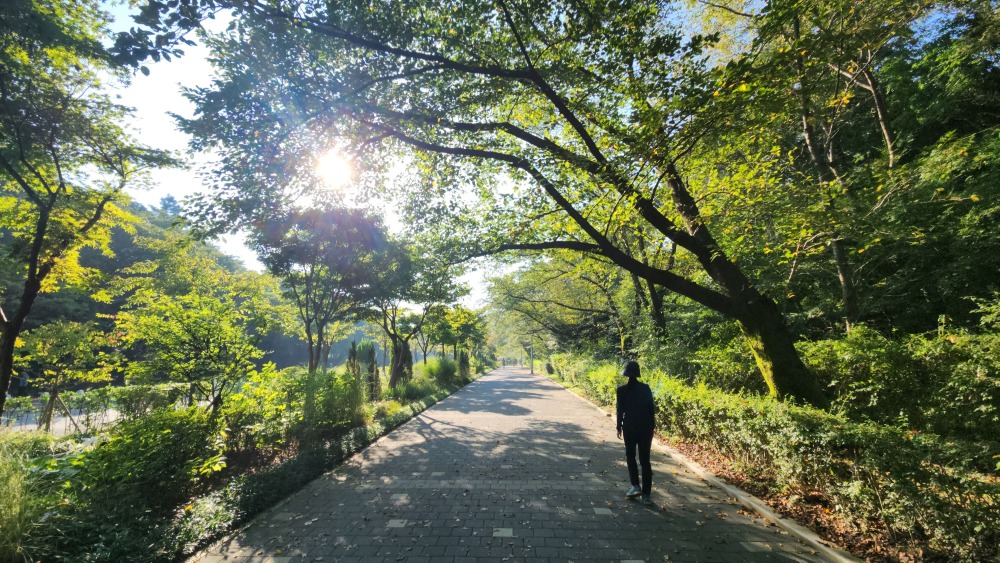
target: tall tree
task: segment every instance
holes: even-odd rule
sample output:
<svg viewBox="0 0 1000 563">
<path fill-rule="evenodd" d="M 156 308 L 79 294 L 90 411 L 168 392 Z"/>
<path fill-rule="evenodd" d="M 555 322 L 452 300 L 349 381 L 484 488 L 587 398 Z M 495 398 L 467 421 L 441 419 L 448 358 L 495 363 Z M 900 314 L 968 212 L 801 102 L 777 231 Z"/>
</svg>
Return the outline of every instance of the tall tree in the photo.
<svg viewBox="0 0 1000 563">
<path fill-rule="evenodd" d="M 455 300 L 460 292 L 449 269 L 438 261 L 428 258 L 418 258 L 412 255 L 414 247 L 396 242 L 382 258 L 382 266 L 372 284 L 372 291 L 369 302 L 369 321 L 382 329 L 389 343 L 390 350 L 389 377 L 388 386 L 393 389 L 412 374 L 412 355 L 410 351 L 410 342 L 422 329 L 430 311 Z"/>
<path fill-rule="evenodd" d="M 130 219 L 120 206 L 126 199 L 122 190 L 139 182 L 142 170 L 171 162 L 164 153 L 139 146 L 120 125 L 128 120 L 129 110 L 112 102 L 104 83 L 122 80 L 124 69 L 112 63 L 101 43 L 108 17 L 96 0 L 14 0 L 0 5 L 0 226 L 14 241 L 2 250 L 20 277 L 21 290 L 12 303 L 4 303 L 0 322 L 0 413 L 4 404 L 13 369 L 15 343 L 39 293 L 52 289 L 60 282 L 80 281 L 82 273 L 77 260 L 80 248 L 87 246 L 106 248 L 111 227 Z"/>
<path fill-rule="evenodd" d="M 727 254 L 693 194 L 684 159 L 711 125 L 695 119 L 715 88 L 701 60 L 704 38 L 687 39 L 669 23 L 674 8 L 667 2 L 584 0 L 525 2 L 503 0 L 497 3 L 353 2 L 232 2 L 238 24 L 213 43 L 221 71 L 212 87 L 193 93 L 205 113 L 204 121 L 228 121 L 212 139 L 272 138 L 271 147 L 279 148 L 278 139 L 336 135 L 352 137 L 368 162 L 390 162 L 388 154 L 410 153 L 423 177 L 451 190 L 470 189 L 474 178 L 512 178 L 518 187 L 513 193 L 486 189 L 476 191 L 486 213 L 449 222 L 441 228 L 479 242 L 469 253 L 561 249 L 600 255 L 639 277 L 737 320 L 772 394 L 825 403 L 816 380 L 800 360 L 782 312 Z M 638 221 L 660 240 L 669 240 L 701 267 L 691 278 L 639 260 L 635 249 L 619 243 L 608 234 Z M 164 34 L 193 22 L 189 12 L 156 2 L 144 14 L 148 29 Z M 120 48 L 149 46 L 150 35 L 121 36 Z M 207 1 L 202 7 L 231 3 Z M 218 99 L 229 98 L 223 112 Z"/>
<path fill-rule="evenodd" d="M 107 337 L 101 334 L 91 325 L 73 322 L 57 321 L 24 333 L 24 347 L 18 350 L 19 360 L 33 368 L 32 386 L 48 392 L 48 399 L 37 425 L 49 431 L 57 403 L 76 426 L 70 411 L 60 397 L 61 392 L 71 385 L 84 383 L 91 384 L 110 381 L 113 361 L 104 350 L 108 345 Z"/>
<path fill-rule="evenodd" d="M 706 137 L 692 155 L 689 168 L 707 184 L 700 204 L 720 231 L 739 234 L 724 244 L 772 293 L 788 295 L 790 303 L 812 326 L 840 317 L 844 329 L 859 321 L 907 331 L 931 330 L 941 314 L 971 322 L 964 296 L 984 297 L 995 291 L 996 237 L 987 236 L 983 217 L 995 212 L 995 131 L 998 125 L 995 93 L 998 85 L 996 2 L 900 3 L 890 0 L 859 4 L 820 1 L 776 2 L 744 8 L 741 3 L 707 3 L 710 17 L 725 14 L 742 19 L 753 31 L 750 45 L 723 55 L 728 64 L 704 116 L 728 123 Z"/>
<path fill-rule="evenodd" d="M 618 294 L 622 289 L 621 270 L 613 266 L 605 268 L 606 264 L 595 264 L 594 260 L 573 261 L 556 256 L 551 260 L 533 262 L 510 274 L 493 279 L 489 291 L 493 307 L 527 319 L 550 335 L 565 350 L 623 357 L 628 353 L 632 333 L 620 308 Z M 610 274 L 610 279 L 603 279 L 606 274 Z"/>
<path fill-rule="evenodd" d="M 311 375 L 325 362 L 333 336 L 329 331 L 340 323 L 346 323 L 359 314 L 372 289 L 371 285 L 376 278 L 375 270 L 381 267 L 379 260 L 387 244 L 380 225 L 362 211 L 336 208 L 293 210 L 285 218 L 273 218 L 259 223 L 251 242 L 268 270 L 283 281 L 285 293 L 295 305 L 308 343 L 308 370 Z"/>
<path fill-rule="evenodd" d="M 291 322 L 291 308 L 282 304 L 276 279 L 253 272 L 229 272 L 218 265 L 210 256 L 200 252 L 195 243 L 175 236 L 170 240 L 157 243 L 163 256 L 153 263 L 142 264 L 131 269 L 132 275 L 118 281 L 119 288 L 130 293 L 124 309 L 117 315 L 116 323 L 123 345 L 138 352 L 138 356 L 126 365 L 126 376 L 137 381 L 155 381 L 164 379 L 190 384 L 192 391 L 210 399 L 213 413 L 222 405 L 224 398 L 253 368 L 264 353 L 259 347 L 262 336 L 273 330 L 284 330 Z"/>
</svg>

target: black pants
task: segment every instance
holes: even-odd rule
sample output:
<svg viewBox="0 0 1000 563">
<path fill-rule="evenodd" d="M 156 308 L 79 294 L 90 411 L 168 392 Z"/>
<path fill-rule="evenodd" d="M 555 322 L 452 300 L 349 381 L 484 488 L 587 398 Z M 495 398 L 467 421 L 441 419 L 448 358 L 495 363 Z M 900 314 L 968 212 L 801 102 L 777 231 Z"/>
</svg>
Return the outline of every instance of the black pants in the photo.
<svg viewBox="0 0 1000 563">
<path fill-rule="evenodd" d="M 636 487 L 640 486 L 638 465 L 641 465 L 642 471 L 641 491 L 643 495 L 649 495 L 651 491 L 652 472 L 650 460 L 650 452 L 653 433 L 632 433 L 625 430 L 624 436 L 627 463 L 631 485 Z M 637 466 L 636 457 L 637 450 L 639 461 Z"/>
</svg>

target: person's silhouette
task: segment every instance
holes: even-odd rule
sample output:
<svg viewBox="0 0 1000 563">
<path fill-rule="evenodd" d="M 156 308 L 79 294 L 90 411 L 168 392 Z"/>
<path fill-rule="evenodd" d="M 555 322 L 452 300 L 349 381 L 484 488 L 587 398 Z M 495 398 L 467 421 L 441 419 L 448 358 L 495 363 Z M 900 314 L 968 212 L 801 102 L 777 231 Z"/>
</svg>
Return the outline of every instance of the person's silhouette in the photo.
<svg viewBox="0 0 1000 563">
<path fill-rule="evenodd" d="M 617 434 L 619 438 L 624 437 L 627 464 L 631 486 L 624 496 L 630 499 L 641 495 L 643 504 L 652 505 L 651 494 L 652 471 L 650 460 L 650 453 L 655 421 L 655 405 L 649 385 L 638 381 L 640 374 L 639 363 L 629 360 L 621 373 L 628 378 L 627 383 L 617 388 Z M 640 489 L 639 468 L 636 462 L 637 452 L 642 471 L 641 487 Z"/>
</svg>

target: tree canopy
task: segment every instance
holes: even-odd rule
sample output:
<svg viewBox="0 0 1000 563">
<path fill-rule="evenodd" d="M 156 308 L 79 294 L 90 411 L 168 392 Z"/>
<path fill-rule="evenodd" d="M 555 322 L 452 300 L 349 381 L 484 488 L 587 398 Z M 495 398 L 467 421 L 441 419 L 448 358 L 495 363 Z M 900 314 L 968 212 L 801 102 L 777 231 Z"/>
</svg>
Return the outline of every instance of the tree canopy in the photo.
<svg viewBox="0 0 1000 563">
<path fill-rule="evenodd" d="M 13 374 L 13 346 L 39 293 L 53 289 L 60 283 L 79 283 L 85 276 L 78 263 L 79 249 L 88 246 L 106 249 L 112 226 L 126 223 L 131 218 L 122 208 L 125 187 L 137 185 L 146 169 L 173 163 L 167 154 L 139 145 L 122 125 L 130 111 L 114 101 L 104 84 L 124 79 L 126 70 L 114 63 L 102 44 L 108 17 L 96 1 L 76 2 L 16 0 L 0 7 L 0 228 L 12 243 L 4 246 L 2 261 L 18 275 L 22 289 L 13 302 L 0 304 L 4 312 L 0 329 L 0 412 Z"/>
<path fill-rule="evenodd" d="M 257 2 L 203 0 L 179 9 L 156 3 L 143 13 L 142 27 L 118 38 L 123 57 L 152 47 L 172 53 L 176 36 L 218 8 L 231 9 L 233 25 L 210 39 L 219 73 L 211 86 L 190 92 L 202 113 L 185 124 L 203 147 L 222 147 L 217 198 L 253 211 L 279 205 L 291 189 L 311 183 L 309 163 L 321 146 L 348 146 L 367 168 L 358 178 L 369 189 L 378 189 L 396 162 L 411 168 L 391 189 L 406 192 L 405 207 L 414 235 L 436 240 L 455 259 L 508 251 L 568 251 L 598 257 L 621 269 L 653 309 L 669 291 L 735 321 L 771 393 L 824 404 L 819 386 L 793 346 L 796 331 L 822 328 L 801 311 L 817 310 L 824 323 L 837 318 L 847 330 L 856 322 L 908 317 L 914 299 L 927 302 L 926 311 L 958 310 L 953 279 L 984 280 L 993 265 L 936 255 L 938 249 L 993 244 L 984 216 L 988 216 L 995 145 L 995 4 L 989 1 L 909 4 L 887 1 L 860 6 L 823 2 L 700 4 L 558 0 L 547 2 Z"/>
</svg>

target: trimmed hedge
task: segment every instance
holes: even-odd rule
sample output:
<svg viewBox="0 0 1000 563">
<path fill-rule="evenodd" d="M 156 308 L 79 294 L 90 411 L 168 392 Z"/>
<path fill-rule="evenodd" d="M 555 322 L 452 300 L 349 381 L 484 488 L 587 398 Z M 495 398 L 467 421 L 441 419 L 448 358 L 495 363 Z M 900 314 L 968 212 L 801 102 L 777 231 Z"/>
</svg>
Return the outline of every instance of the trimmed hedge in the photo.
<svg viewBox="0 0 1000 563">
<path fill-rule="evenodd" d="M 954 559 L 977 561 L 1000 559 L 1000 476 L 996 466 L 997 443 L 965 443 L 893 426 L 853 422 L 822 410 L 779 402 L 767 397 L 736 395 L 689 385 L 654 371 L 643 374 L 657 397 L 659 430 L 706 445 L 729 458 L 752 477 L 765 479 L 787 490 L 820 491 L 833 501 L 835 509 L 862 530 L 875 526 L 925 545 Z M 576 383 L 604 405 L 611 400 L 605 392 L 593 392 L 607 387 L 607 367 L 575 375 Z"/>
</svg>

